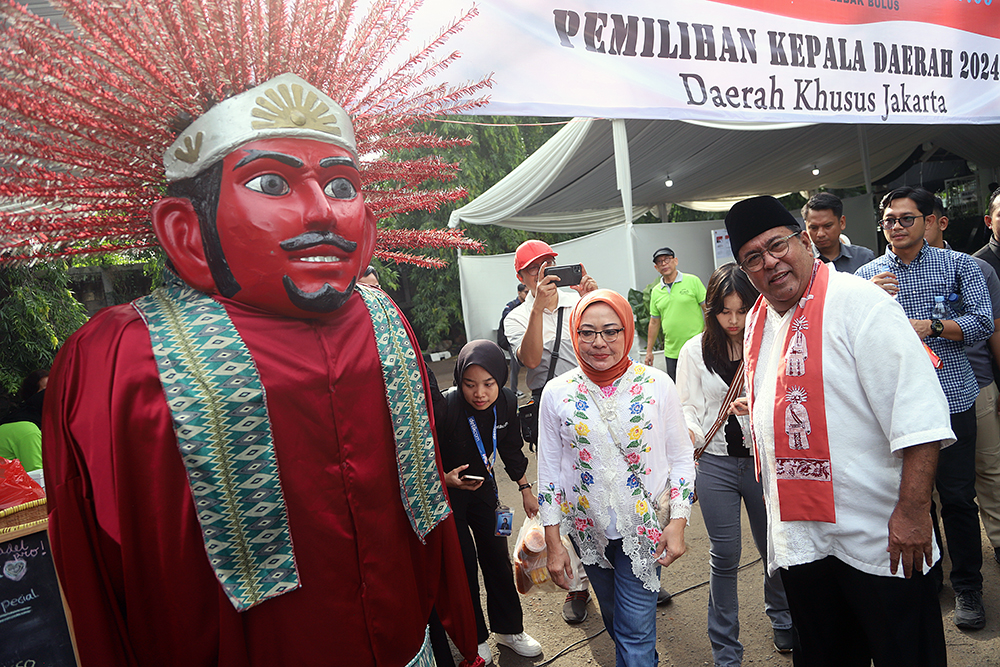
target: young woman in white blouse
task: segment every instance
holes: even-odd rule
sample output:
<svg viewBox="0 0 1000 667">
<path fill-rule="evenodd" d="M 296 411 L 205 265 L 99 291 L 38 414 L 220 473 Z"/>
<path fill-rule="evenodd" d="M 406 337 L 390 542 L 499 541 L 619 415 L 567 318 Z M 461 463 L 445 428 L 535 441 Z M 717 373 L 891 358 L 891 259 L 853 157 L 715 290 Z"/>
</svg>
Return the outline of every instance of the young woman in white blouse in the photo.
<svg viewBox="0 0 1000 667">
<path fill-rule="evenodd" d="M 761 485 L 756 479 L 754 463 L 743 427 L 736 416 L 730 416 L 708 444 L 698 464 L 696 491 L 711 544 L 710 557 L 711 570 L 708 615 L 708 631 L 716 667 L 739 666 L 742 662 L 743 647 L 739 640 L 737 573 L 741 556 L 741 501 L 746 508 L 754 540 L 762 558 L 766 555 L 766 518 Z M 707 288 L 705 331 L 687 342 L 679 354 L 677 383 L 687 426 L 695 448 L 700 448 L 719 414 L 724 399 L 742 360 L 745 317 L 759 295 L 737 264 L 729 263 L 713 272 Z M 771 621 L 776 650 L 787 653 L 792 647 L 792 622 L 780 577 L 776 574 L 769 577 L 765 574 L 765 610 Z"/>
</svg>

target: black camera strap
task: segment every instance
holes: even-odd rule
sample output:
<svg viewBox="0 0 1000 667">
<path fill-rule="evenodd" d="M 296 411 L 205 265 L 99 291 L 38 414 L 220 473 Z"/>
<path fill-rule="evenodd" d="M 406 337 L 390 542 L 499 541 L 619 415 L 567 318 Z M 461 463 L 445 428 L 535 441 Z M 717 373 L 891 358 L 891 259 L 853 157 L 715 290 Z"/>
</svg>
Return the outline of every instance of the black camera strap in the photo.
<svg viewBox="0 0 1000 667">
<path fill-rule="evenodd" d="M 546 383 L 554 377 L 556 365 L 559 358 L 559 351 L 561 344 L 563 321 L 565 307 L 559 307 L 557 318 L 556 336 L 547 376 Z"/>
</svg>

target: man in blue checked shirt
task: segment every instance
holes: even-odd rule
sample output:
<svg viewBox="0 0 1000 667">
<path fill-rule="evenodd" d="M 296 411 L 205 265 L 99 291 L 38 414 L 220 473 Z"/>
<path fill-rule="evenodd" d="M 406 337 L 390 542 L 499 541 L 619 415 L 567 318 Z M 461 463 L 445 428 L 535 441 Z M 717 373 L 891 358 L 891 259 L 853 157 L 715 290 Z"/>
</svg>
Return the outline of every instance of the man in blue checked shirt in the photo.
<svg viewBox="0 0 1000 667">
<path fill-rule="evenodd" d="M 934 222 L 934 195 L 920 188 L 900 187 L 887 194 L 881 202 L 879 223 L 889 244 L 885 254 L 857 270 L 856 275 L 872 281 L 897 298 L 918 335 L 943 361 L 937 372 L 951 411 L 951 425 L 958 441 L 940 452 L 936 482 L 952 568 L 950 578 L 956 597 L 954 623 L 962 629 L 982 629 L 986 623 L 982 599 L 982 557 L 975 489 L 976 400 L 978 384 L 965 352 L 966 345 L 989 337 L 994 331 L 992 307 L 983 274 L 971 258 L 964 254 L 930 246 L 924 240 L 925 226 Z M 944 296 L 950 318 L 935 318 L 931 313 L 935 296 Z M 940 561 L 935 572 L 941 578 Z"/>
</svg>

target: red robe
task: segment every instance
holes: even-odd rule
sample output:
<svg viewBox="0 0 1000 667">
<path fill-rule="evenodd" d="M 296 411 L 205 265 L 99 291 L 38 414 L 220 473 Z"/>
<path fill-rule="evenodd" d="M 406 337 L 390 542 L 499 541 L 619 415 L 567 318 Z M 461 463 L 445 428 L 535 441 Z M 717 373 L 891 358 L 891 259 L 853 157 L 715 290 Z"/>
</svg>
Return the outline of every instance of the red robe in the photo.
<svg viewBox="0 0 1000 667">
<path fill-rule="evenodd" d="M 339 310 L 319 320 L 281 318 L 219 297 L 256 362 L 265 392 L 301 587 L 237 614 L 211 569 L 145 325 L 130 304 L 103 310 L 66 342 L 51 371 L 45 405 L 43 446 L 54 560 L 68 600 L 83 666 L 156 665 L 174 666 L 405 665 L 419 650 L 433 605 L 466 657 L 476 656 L 476 638 L 470 598 L 453 518 L 434 529 L 423 546 L 412 530 L 402 507 L 392 429 L 370 317 L 357 293 Z"/>
</svg>

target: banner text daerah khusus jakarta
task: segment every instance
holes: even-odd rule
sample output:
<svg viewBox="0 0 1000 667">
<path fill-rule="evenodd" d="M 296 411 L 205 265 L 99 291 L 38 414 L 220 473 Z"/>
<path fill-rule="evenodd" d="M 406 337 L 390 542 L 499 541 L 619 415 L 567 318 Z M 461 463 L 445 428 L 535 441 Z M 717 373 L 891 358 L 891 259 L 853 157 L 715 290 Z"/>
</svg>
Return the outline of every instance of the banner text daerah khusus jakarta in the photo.
<svg viewBox="0 0 1000 667">
<path fill-rule="evenodd" d="M 593 12 L 578 13 L 571 10 L 554 10 L 554 25 L 561 45 L 570 49 L 580 45 L 593 53 L 634 57 L 758 64 L 757 29 L 723 26 L 718 28 L 710 24 Z M 875 42 L 868 57 L 862 41 L 772 30 L 767 32 L 770 66 L 857 72 L 867 72 L 870 61 L 872 72 L 935 78 L 953 78 L 953 50 L 915 45 Z M 877 90 L 830 90 L 817 78 L 794 78 L 794 90 L 789 91 L 787 102 L 797 111 L 823 111 L 865 113 L 875 112 L 878 104 L 884 121 L 892 113 L 945 114 L 948 110 L 944 95 L 931 90 L 907 91 L 905 84 L 893 85 L 883 82 Z M 780 110 L 786 109 L 785 90 L 777 86 L 775 76 L 768 77 L 768 83 L 759 87 L 706 85 L 703 77 L 695 73 L 679 73 L 687 92 L 687 105 L 700 106 L 710 102 L 714 107 Z"/>
</svg>

